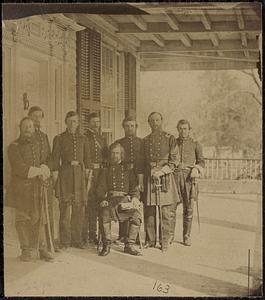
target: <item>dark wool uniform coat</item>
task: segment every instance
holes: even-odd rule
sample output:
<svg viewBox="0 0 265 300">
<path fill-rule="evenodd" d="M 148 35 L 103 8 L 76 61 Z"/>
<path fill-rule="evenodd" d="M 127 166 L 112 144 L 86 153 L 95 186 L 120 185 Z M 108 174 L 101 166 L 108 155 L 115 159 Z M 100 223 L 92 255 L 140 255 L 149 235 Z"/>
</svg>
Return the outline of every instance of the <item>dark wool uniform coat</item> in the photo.
<svg viewBox="0 0 265 300">
<path fill-rule="evenodd" d="M 151 172 L 156 171 L 163 170 L 163 167 L 168 166 L 173 172 L 176 167 L 179 163 L 179 154 L 178 147 L 176 147 L 175 140 L 174 136 L 162 130 L 153 132 L 144 138 L 144 149 L 145 171 L 145 180 L 144 202 L 146 206 L 151 206 L 158 205 L 158 200 L 156 196 L 154 184 L 152 183 Z M 170 173 L 161 177 L 162 189 L 160 195 L 160 200 L 162 205 L 168 205 L 179 202 L 178 191 L 174 180 L 173 173 Z"/>
<path fill-rule="evenodd" d="M 82 135 L 78 132 L 76 134 L 72 134 L 67 130 L 54 138 L 53 145 L 52 155 L 53 159 L 53 171 L 59 171 L 58 180 L 56 186 L 56 197 L 63 201 L 74 201 L 75 203 L 79 203 L 84 204 L 87 200 L 85 189 L 86 184 L 85 181 L 85 170 L 88 166 L 90 153 L 89 152 L 88 143 L 86 137 Z M 73 161 L 78 161 L 79 165 L 77 166 L 72 166 L 71 163 Z"/>
<path fill-rule="evenodd" d="M 90 197 L 94 198 L 95 196 L 97 183 L 98 181 L 98 176 L 101 168 L 105 166 L 108 158 L 108 147 L 105 139 L 103 136 L 92 130 L 88 129 L 86 133 L 88 144 L 90 156 L 89 157 L 88 168 L 93 170 L 92 178 L 91 182 L 91 186 L 89 190 L 88 196 L 90 199 Z"/>
<path fill-rule="evenodd" d="M 137 187 L 137 177 L 133 169 L 129 169 L 123 162 L 119 164 L 111 165 L 107 168 L 101 169 L 99 177 L 98 185 L 96 190 L 99 203 L 104 200 L 106 200 L 109 202 L 109 206 L 112 211 L 112 218 L 115 220 L 119 219 L 121 222 L 123 217 L 121 213 L 120 215 L 117 210 L 117 205 L 122 202 L 128 202 L 127 197 L 123 197 L 126 195 L 130 195 L 132 197 L 137 197 L 139 200 L 139 191 Z M 124 196 L 113 197 L 109 196 L 109 193 L 114 192 L 112 191 L 124 193 Z M 128 216 L 126 213 L 126 219 Z"/>
<path fill-rule="evenodd" d="M 124 163 L 128 165 L 129 168 L 134 168 L 137 175 L 138 174 L 143 174 L 144 172 L 144 158 L 143 154 L 144 148 L 143 143 L 143 139 L 140 138 L 135 136 L 126 136 L 116 141 L 122 145 L 125 151 Z"/>
<path fill-rule="evenodd" d="M 40 167 L 41 161 L 40 150 L 40 146 L 38 142 L 34 138 L 28 139 L 24 139 L 20 137 L 20 138 L 15 141 L 9 145 L 8 150 L 8 156 L 11 168 L 11 179 L 10 184 L 8 190 L 8 196 L 10 200 L 10 205 L 14 207 L 19 211 L 20 215 L 24 215 L 24 218 L 30 220 L 33 225 L 39 220 L 40 212 L 40 197 L 41 181 L 36 177 L 28 179 L 28 175 L 30 167 Z"/>
<path fill-rule="evenodd" d="M 175 171 L 175 181 L 177 185 L 181 202 L 190 200 L 191 186 L 191 182 L 190 173 L 193 167 L 197 168 L 201 171 L 205 166 L 205 162 L 201 145 L 190 137 L 184 139 L 179 137 L 175 141 L 175 145 L 179 148 L 180 158 L 180 162 Z"/>
<path fill-rule="evenodd" d="M 176 138 L 175 143 L 178 146 L 180 155 L 180 163 L 178 167 L 181 168 L 191 168 L 197 165 L 203 168 L 205 167 L 205 163 L 202 150 L 202 146 L 198 143 L 200 142 L 194 140 L 190 137 L 183 139 L 179 137 L 180 138 Z"/>
</svg>

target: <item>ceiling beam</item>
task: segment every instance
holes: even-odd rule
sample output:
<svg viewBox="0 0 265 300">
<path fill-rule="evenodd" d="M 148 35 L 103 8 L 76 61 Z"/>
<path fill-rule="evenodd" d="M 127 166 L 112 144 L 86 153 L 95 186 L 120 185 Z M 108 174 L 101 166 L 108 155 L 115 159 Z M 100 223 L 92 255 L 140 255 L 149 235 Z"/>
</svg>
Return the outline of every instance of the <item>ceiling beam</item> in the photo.
<svg viewBox="0 0 265 300">
<path fill-rule="evenodd" d="M 247 47 L 247 34 L 245 33 L 241 33 L 241 38 L 242 46 Z"/>
<path fill-rule="evenodd" d="M 124 48 L 132 51 L 132 53 L 135 53 L 136 51 L 140 46 L 140 41 L 130 37 L 129 38 L 125 35 L 120 36 L 115 34 L 111 29 L 110 30 L 109 24 L 106 20 L 102 18 L 100 19 L 93 19 L 93 16 L 82 14 L 63 14 L 66 16 L 74 20 L 78 23 L 88 28 L 94 29 L 104 35 L 105 34 L 115 40 L 123 46 Z"/>
<path fill-rule="evenodd" d="M 163 62 L 168 61 L 177 62 L 188 61 L 186 60 L 193 61 L 199 60 L 203 61 L 208 60 L 206 61 L 219 60 L 225 60 L 240 61 L 257 62 L 259 58 L 258 55 L 253 54 L 248 58 L 250 59 L 246 59 L 242 51 L 242 54 L 234 53 L 229 53 L 221 57 L 217 56 L 215 51 L 215 53 L 211 53 L 211 51 L 209 54 L 187 53 L 183 54 L 183 53 L 179 54 L 179 53 L 164 54 L 164 55 L 160 53 L 152 54 L 145 54 L 140 56 L 141 58 L 142 59 L 148 62 L 152 61 L 157 62 Z"/>
<path fill-rule="evenodd" d="M 163 47 L 165 46 L 165 42 L 164 40 L 160 35 L 156 34 L 152 34 L 151 37 L 151 38 L 158 46 Z"/>
<path fill-rule="evenodd" d="M 209 33 L 210 38 L 212 43 L 214 47 L 218 47 L 220 43 L 218 36 L 216 33 Z M 217 52 L 218 56 L 223 57 L 224 55 L 224 53 L 222 51 L 218 50 Z"/>
<path fill-rule="evenodd" d="M 209 34 L 212 44 L 216 47 L 220 46 L 219 45 L 219 39 L 217 34 L 215 33 L 209 33 Z"/>
<path fill-rule="evenodd" d="M 132 21 L 140 30 L 145 31 L 147 30 L 147 24 L 144 19 L 141 16 L 131 15 L 129 17 Z"/>
<path fill-rule="evenodd" d="M 243 16 L 242 11 L 241 9 L 235 9 L 235 11 L 237 19 L 239 29 L 241 30 L 245 29 L 245 24 Z"/>
<path fill-rule="evenodd" d="M 192 41 L 187 34 L 181 34 L 181 35 L 180 39 L 183 44 L 187 47 L 191 47 L 192 45 Z"/>
<path fill-rule="evenodd" d="M 223 61 L 201 62 L 196 61 L 198 62 L 193 62 L 171 63 L 164 63 L 166 62 L 159 63 L 155 63 L 153 62 L 145 64 L 145 67 L 141 66 L 141 71 L 168 71 L 201 70 L 237 70 L 252 69 L 256 69 L 257 67 L 256 63 L 248 62 Z"/>
<path fill-rule="evenodd" d="M 117 33 L 121 34 L 124 33 L 129 34 L 158 33 L 156 34 L 163 33 L 168 33 L 172 32 L 177 34 L 178 33 L 184 33 L 188 34 L 197 33 L 204 33 L 209 31 L 205 29 L 204 25 L 200 22 L 196 22 L 192 23 L 192 22 L 179 23 L 179 30 L 173 30 L 168 23 L 154 23 L 150 23 L 146 23 L 145 22 L 146 26 L 141 25 L 137 25 L 133 23 L 119 23 L 119 29 Z M 211 22 L 211 32 L 216 33 L 235 33 L 244 31 L 245 32 L 251 32 L 259 34 L 261 31 L 261 23 L 254 21 L 245 22 L 244 30 L 239 29 L 237 22 Z M 139 26 L 142 26 L 142 30 Z"/>
<path fill-rule="evenodd" d="M 243 47 L 247 48 L 248 43 L 247 38 L 247 34 L 243 32 L 241 34 L 241 42 Z M 249 57 L 249 51 L 247 50 L 242 51 L 244 52 L 245 57 Z"/>
<path fill-rule="evenodd" d="M 242 51 L 244 50 L 259 51 L 258 41 L 253 39 L 248 41 L 247 47 L 242 46 L 241 40 L 220 40 L 218 47 L 213 46 L 211 40 L 192 40 L 192 47 L 187 48 L 181 41 L 168 41 L 170 40 L 165 41 L 165 46 L 162 48 L 155 45 L 150 41 L 141 41 L 141 45 L 138 51 L 142 53 L 149 53 L 162 51 L 169 52 L 196 52 L 200 51 L 205 52 L 228 51 Z"/>
<path fill-rule="evenodd" d="M 107 16 L 92 15 L 88 17 L 92 19 L 92 20 L 97 21 L 104 24 L 106 26 L 112 31 L 115 32 L 119 30 L 119 26 L 117 22 L 114 21 L 111 17 Z"/>
<path fill-rule="evenodd" d="M 169 12 L 165 14 L 167 19 L 168 24 L 171 28 L 171 29 L 175 30 L 179 30 L 179 23 L 176 16 L 173 13 Z"/>
<path fill-rule="evenodd" d="M 209 17 L 205 12 L 201 11 L 201 21 L 203 24 L 206 30 L 211 30 L 211 21 Z"/>
</svg>

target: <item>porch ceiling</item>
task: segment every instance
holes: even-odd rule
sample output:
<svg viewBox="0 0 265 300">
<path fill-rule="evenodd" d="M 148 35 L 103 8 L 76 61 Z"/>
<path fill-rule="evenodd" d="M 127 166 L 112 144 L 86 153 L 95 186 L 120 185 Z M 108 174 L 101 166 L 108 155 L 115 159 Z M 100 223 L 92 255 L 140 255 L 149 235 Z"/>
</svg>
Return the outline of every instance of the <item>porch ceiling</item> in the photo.
<svg viewBox="0 0 265 300">
<path fill-rule="evenodd" d="M 129 3 L 133 6 L 143 11 L 148 14 L 142 15 L 111 15 L 107 16 L 101 15 L 99 17 L 106 25 L 111 24 L 114 33 L 122 39 L 124 38 L 132 43 L 141 57 L 141 70 L 167 70 L 214 69 L 218 68 L 225 69 L 240 69 L 257 68 L 257 64 L 259 60 L 259 48 L 258 37 L 261 32 L 261 6 L 257 3 L 137 3 Z"/>
</svg>

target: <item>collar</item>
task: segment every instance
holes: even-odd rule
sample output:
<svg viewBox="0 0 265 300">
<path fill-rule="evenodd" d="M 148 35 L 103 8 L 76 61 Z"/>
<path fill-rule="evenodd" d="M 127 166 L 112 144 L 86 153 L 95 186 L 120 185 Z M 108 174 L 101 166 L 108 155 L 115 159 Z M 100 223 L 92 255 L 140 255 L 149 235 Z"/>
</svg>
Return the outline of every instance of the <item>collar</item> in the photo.
<svg viewBox="0 0 265 300">
<path fill-rule="evenodd" d="M 88 127 L 88 131 L 89 131 L 93 134 L 97 135 L 98 133 L 98 132 Z"/>
<path fill-rule="evenodd" d="M 66 129 L 66 133 L 72 136 L 74 135 L 78 135 L 78 131 L 77 129 L 75 133 L 70 132 L 68 129 Z"/>
<path fill-rule="evenodd" d="M 34 137 L 35 136 L 32 136 L 28 138 L 29 137 L 24 137 L 20 135 L 18 139 L 18 142 L 22 144 L 32 144 L 37 141 L 36 140 Z"/>
</svg>

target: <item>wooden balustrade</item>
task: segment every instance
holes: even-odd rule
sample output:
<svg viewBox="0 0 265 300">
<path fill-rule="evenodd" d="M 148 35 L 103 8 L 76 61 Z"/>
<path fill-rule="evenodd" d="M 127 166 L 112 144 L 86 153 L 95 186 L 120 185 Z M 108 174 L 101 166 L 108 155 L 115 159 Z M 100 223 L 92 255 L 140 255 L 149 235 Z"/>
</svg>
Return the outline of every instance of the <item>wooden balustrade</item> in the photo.
<svg viewBox="0 0 265 300">
<path fill-rule="evenodd" d="M 257 180 L 261 180 L 262 172 L 262 161 L 259 159 L 230 159 L 207 158 L 205 161 L 205 169 L 203 178 L 213 180 L 237 180 L 244 179 Z"/>
</svg>

